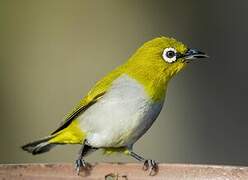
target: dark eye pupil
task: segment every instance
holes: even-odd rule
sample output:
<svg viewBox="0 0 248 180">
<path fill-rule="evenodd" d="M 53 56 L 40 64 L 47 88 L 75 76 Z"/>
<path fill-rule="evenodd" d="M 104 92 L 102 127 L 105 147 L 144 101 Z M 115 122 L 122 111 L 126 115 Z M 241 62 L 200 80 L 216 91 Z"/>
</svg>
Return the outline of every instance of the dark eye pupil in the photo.
<svg viewBox="0 0 248 180">
<path fill-rule="evenodd" d="M 168 51 L 166 54 L 167 57 L 169 58 L 173 58 L 175 56 L 175 52 L 173 51 Z"/>
</svg>

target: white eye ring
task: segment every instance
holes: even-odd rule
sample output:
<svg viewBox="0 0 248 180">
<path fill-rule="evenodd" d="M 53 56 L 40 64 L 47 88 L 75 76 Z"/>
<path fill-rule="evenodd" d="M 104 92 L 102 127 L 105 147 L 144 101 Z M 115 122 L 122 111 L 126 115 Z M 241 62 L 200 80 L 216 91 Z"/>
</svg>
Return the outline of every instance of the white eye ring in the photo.
<svg viewBox="0 0 248 180">
<path fill-rule="evenodd" d="M 168 48 L 164 49 L 163 54 L 162 53 L 163 58 L 166 62 L 171 63 L 175 61 L 176 61 L 177 57 L 176 56 L 177 51 L 173 48 L 169 47 L 171 48 Z"/>
</svg>

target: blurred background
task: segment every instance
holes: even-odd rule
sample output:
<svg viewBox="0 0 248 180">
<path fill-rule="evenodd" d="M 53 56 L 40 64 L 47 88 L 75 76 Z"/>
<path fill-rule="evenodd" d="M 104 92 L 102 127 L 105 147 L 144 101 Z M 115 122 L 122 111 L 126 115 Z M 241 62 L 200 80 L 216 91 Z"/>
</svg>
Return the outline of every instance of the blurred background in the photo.
<svg viewBox="0 0 248 180">
<path fill-rule="evenodd" d="M 182 1 L 176 0 L 129 0 L 123 1 L 109 0 L 105 1 L 97 0 L 75 0 L 71 1 L 63 0 L 44 0 L 40 1 L 26 0 L 0 0 L 0 97 L 1 101 L 0 108 L 0 163 L 55 162 L 74 162 L 80 145 L 59 146 L 48 153 L 37 156 L 33 156 L 21 150 L 20 146 L 28 142 L 47 135 L 55 129 L 69 110 L 83 97 L 95 82 L 112 69 L 121 64 L 141 45 L 146 41 L 159 36 L 168 36 L 176 38 L 191 47 L 197 48 L 209 54 L 211 58 L 189 66 L 172 80 L 169 86 L 165 106 L 156 122 L 152 127 L 134 146 L 134 150 L 145 157 L 168 163 L 194 163 L 240 165 L 248 165 L 248 129 L 247 106 L 248 101 L 247 64 L 248 1 L 244 0 L 231 1 L 221 0 L 207 0 L 203 1 L 193 0 Z M 99 161 L 133 161 L 130 157 L 116 156 L 104 157 L 100 151 L 91 155 L 87 158 L 90 162 Z"/>
</svg>

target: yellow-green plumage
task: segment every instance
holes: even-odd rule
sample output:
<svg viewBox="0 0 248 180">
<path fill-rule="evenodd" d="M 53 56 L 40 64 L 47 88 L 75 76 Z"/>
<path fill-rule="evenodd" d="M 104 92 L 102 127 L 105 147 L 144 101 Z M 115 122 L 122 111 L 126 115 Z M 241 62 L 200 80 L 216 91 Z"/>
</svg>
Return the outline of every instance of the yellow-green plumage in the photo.
<svg viewBox="0 0 248 180">
<path fill-rule="evenodd" d="M 47 151 L 51 148 L 51 144 L 83 144 L 86 140 L 89 145 L 93 147 L 105 149 L 106 155 L 114 151 L 128 153 L 134 142 L 142 136 L 151 125 L 158 115 L 162 107 L 168 83 L 170 79 L 188 64 L 184 57 L 188 49 L 185 45 L 171 38 L 161 37 L 147 42 L 136 51 L 127 62 L 117 68 L 101 79 L 66 117 L 63 123 L 51 136 L 27 145 L 22 148 L 35 154 Z M 177 54 L 182 55 L 172 63 L 165 60 L 163 54 L 166 48 L 173 48 Z M 136 108 L 137 112 L 130 108 L 132 107 Z M 122 110 L 127 113 L 122 115 Z M 113 116 L 109 113 L 113 110 Z M 105 132 L 104 129 L 110 130 Z M 126 117 L 130 119 L 122 119 Z M 106 121 L 105 126 L 103 121 Z"/>
<path fill-rule="evenodd" d="M 160 47 L 171 46 L 175 47 L 180 53 L 184 53 L 187 49 L 184 45 L 180 43 L 173 39 L 171 39 L 167 45 L 167 41 L 160 41 L 166 38 L 162 37 L 162 38 L 158 38 L 143 45 L 126 63 L 121 66 L 117 68 L 107 75 L 95 85 L 89 93 L 83 98 L 75 109 L 68 115 L 66 119 L 72 114 L 80 108 L 87 105 L 89 103 L 97 96 L 107 91 L 113 80 L 125 73 L 126 74 L 135 79 L 143 85 L 146 91 L 150 97 L 153 101 L 158 101 L 164 98 L 168 82 L 173 75 L 182 69 L 185 65 L 185 63 L 176 63 L 172 66 L 167 66 L 161 56 L 162 50 L 164 50 Z M 85 132 L 75 134 L 70 132 L 76 132 L 78 128 L 73 123 L 66 130 L 62 130 L 63 132 L 59 133 L 59 137 L 50 140 L 50 142 L 59 143 L 81 143 L 83 140 Z M 70 138 L 74 140 L 71 142 L 67 142 Z M 158 56 L 154 56 L 155 53 Z"/>
<path fill-rule="evenodd" d="M 75 120 L 71 122 L 71 124 L 64 129 L 63 129 L 55 134 L 53 138 L 48 141 L 50 143 L 55 143 L 72 144 L 76 144 L 83 143 L 84 138 L 85 140 L 86 134 L 79 128 L 78 123 L 78 122 L 75 118 Z"/>
</svg>

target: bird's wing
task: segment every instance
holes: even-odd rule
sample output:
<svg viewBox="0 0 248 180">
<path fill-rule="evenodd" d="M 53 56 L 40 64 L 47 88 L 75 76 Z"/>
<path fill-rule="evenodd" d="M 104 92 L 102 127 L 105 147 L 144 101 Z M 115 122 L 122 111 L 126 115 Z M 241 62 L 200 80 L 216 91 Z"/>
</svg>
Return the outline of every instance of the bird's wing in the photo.
<svg viewBox="0 0 248 180">
<path fill-rule="evenodd" d="M 111 85 L 114 79 L 115 80 L 121 74 L 120 67 L 119 68 L 113 71 L 102 79 L 96 83 L 95 87 L 92 88 L 92 89 L 79 103 L 65 118 L 64 120 L 59 127 L 59 128 L 52 132 L 52 135 L 56 133 L 69 126 L 74 119 L 89 108 L 91 106 L 97 102 L 107 91 L 107 90 Z"/>
<path fill-rule="evenodd" d="M 81 102 L 73 109 L 73 111 L 68 114 L 65 119 L 57 129 L 53 132 L 52 132 L 51 136 L 52 135 L 60 131 L 65 128 L 69 125 L 71 124 L 71 123 L 76 117 L 87 109 L 98 101 L 105 93 L 106 92 L 103 92 L 94 97 L 91 101 L 86 101 L 87 97 L 83 98 Z"/>
</svg>

